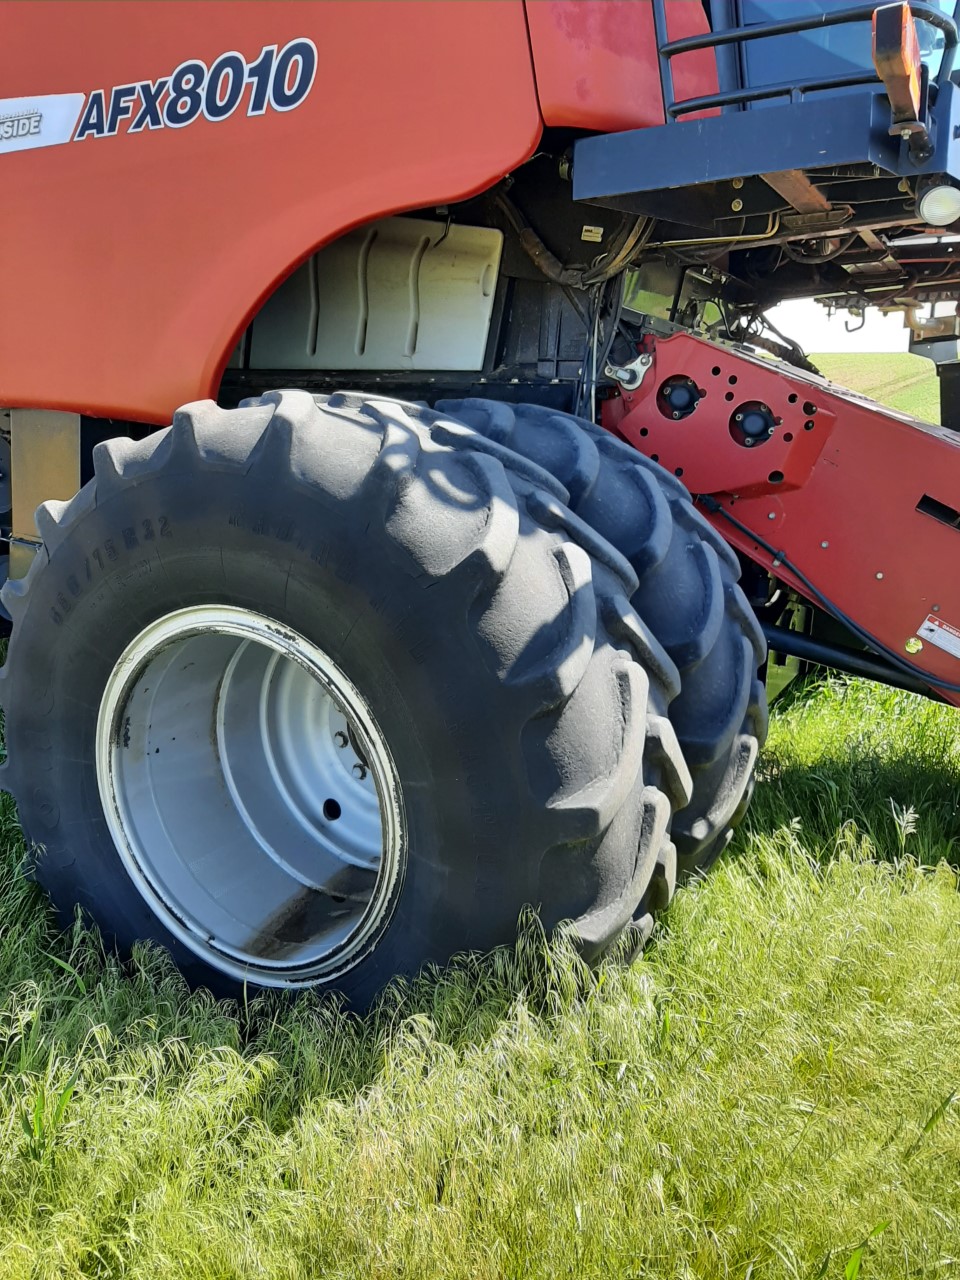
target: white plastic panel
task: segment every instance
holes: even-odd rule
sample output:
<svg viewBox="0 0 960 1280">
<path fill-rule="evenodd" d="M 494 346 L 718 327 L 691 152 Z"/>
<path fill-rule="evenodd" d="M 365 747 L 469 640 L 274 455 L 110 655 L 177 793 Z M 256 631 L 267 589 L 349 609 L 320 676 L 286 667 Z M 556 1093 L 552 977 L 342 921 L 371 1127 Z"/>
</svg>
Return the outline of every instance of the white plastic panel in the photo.
<svg viewBox="0 0 960 1280">
<path fill-rule="evenodd" d="M 478 370 L 482 364 L 488 334 L 503 238 L 497 229 L 451 225 L 438 221 L 396 217 L 385 219 L 347 234 L 312 257 L 271 296 L 253 322 L 250 367 L 284 369 L 386 370 Z"/>
</svg>

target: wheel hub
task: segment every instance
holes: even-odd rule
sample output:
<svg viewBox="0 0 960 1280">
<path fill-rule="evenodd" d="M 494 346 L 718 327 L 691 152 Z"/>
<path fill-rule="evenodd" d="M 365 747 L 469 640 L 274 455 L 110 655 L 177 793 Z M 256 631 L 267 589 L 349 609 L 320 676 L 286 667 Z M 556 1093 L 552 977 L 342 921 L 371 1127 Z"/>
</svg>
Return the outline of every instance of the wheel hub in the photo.
<svg viewBox="0 0 960 1280">
<path fill-rule="evenodd" d="M 105 816 L 124 866 L 144 898 L 172 933 L 219 971 L 270 986 L 297 986 L 337 976 L 362 958 L 389 912 L 402 861 L 399 786 L 388 748 L 362 696 L 331 658 L 301 635 L 254 611 L 224 606 L 198 606 L 170 613 L 144 629 L 120 656 L 103 693 L 97 727 L 97 776 Z"/>
</svg>

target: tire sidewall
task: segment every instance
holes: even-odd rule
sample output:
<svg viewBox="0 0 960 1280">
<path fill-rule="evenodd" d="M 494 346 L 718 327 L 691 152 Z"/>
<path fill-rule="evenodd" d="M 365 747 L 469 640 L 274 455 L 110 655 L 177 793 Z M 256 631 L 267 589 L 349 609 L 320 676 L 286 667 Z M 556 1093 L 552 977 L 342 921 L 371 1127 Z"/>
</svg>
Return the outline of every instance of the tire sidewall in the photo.
<svg viewBox="0 0 960 1280">
<path fill-rule="evenodd" d="M 29 743 L 30 775 L 15 788 L 27 837 L 39 847 L 37 875 L 63 913 L 72 912 L 77 896 L 76 863 L 84 867 L 79 904 L 126 949 L 146 937 L 167 948 L 190 981 L 222 995 L 239 995 L 242 985 L 203 960 L 170 932 L 129 878 L 103 817 L 95 766 L 96 721 L 102 692 L 121 652 L 143 628 L 168 612 L 199 604 L 250 608 L 294 629 L 331 656 L 362 694 L 390 749 L 399 777 L 403 811 L 403 863 L 385 924 L 364 957 L 332 984 L 352 1003 L 364 1007 L 393 975 L 412 975 L 427 961 L 445 961 L 455 951 L 493 946 L 516 925 L 516 902 L 532 901 L 524 876 L 526 847 L 537 840 L 535 814 L 527 815 L 529 790 L 519 746 L 522 719 L 487 666 L 487 656 L 468 624 L 469 606 L 482 587 L 477 566 L 463 566 L 445 579 L 429 579 L 392 540 L 364 501 L 336 502 L 279 472 L 270 486 L 253 474 L 169 469 L 104 498 L 78 520 L 34 582 L 15 634 L 16 679 L 5 703 L 9 739 Z M 505 875 L 513 886 L 508 896 L 501 891 Z"/>
</svg>

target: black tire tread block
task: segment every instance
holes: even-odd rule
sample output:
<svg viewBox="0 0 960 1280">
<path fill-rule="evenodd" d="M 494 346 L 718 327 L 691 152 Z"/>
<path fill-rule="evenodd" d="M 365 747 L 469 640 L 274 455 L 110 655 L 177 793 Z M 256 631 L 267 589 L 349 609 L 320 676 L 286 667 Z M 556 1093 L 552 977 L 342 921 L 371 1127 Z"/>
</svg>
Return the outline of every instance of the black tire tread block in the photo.
<svg viewBox="0 0 960 1280">
<path fill-rule="evenodd" d="M 502 448 L 514 450 L 551 474 L 564 488 L 563 500 L 629 560 L 639 581 L 630 602 L 681 671 L 681 691 L 670 707 L 670 717 L 694 783 L 691 803 L 675 814 L 672 831 L 681 876 L 705 870 L 722 850 L 745 813 L 752 792 L 754 765 L 767 731 L 766 691 L 757 673 L 767 654 L 760 626 L 739 585 L 739 564 L 729 545 L 697 511 L 681 481 L 630 446 L 586 420 L 540 406 L 474 399 L 439 401 L 437 411 L 449 413 Z"/>
</svg>

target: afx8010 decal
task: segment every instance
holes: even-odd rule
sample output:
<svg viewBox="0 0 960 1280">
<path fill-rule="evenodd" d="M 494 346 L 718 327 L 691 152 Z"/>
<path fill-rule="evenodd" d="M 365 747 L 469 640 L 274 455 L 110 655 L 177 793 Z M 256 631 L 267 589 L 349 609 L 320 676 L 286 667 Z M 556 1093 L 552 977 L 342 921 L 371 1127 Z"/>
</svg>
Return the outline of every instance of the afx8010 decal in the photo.
<svg viewBox="0 0 960 1280">
<path fill-rule="evenodd" d="M 0 153 L 114 136 L 121 132 L 136 134 L 157 129 L 186 127 L 201 117 L 215 123 L 225 120 L 245 105 L 246 116 L 264 116 L 268 111 L 287 112 L 302 104 L 314 84 L 318 60 L 316 45 L 309 38 L 299 37 L 279 48 L 276 44 L 264 46 L 255 60 L 249 62 L 236 50 L 220 54 L 209 66 L 201 59 L 186 59 L 167 76 L 92 91 L 89 95 L 74 93 L 0 100 Z"/>
</svg>

